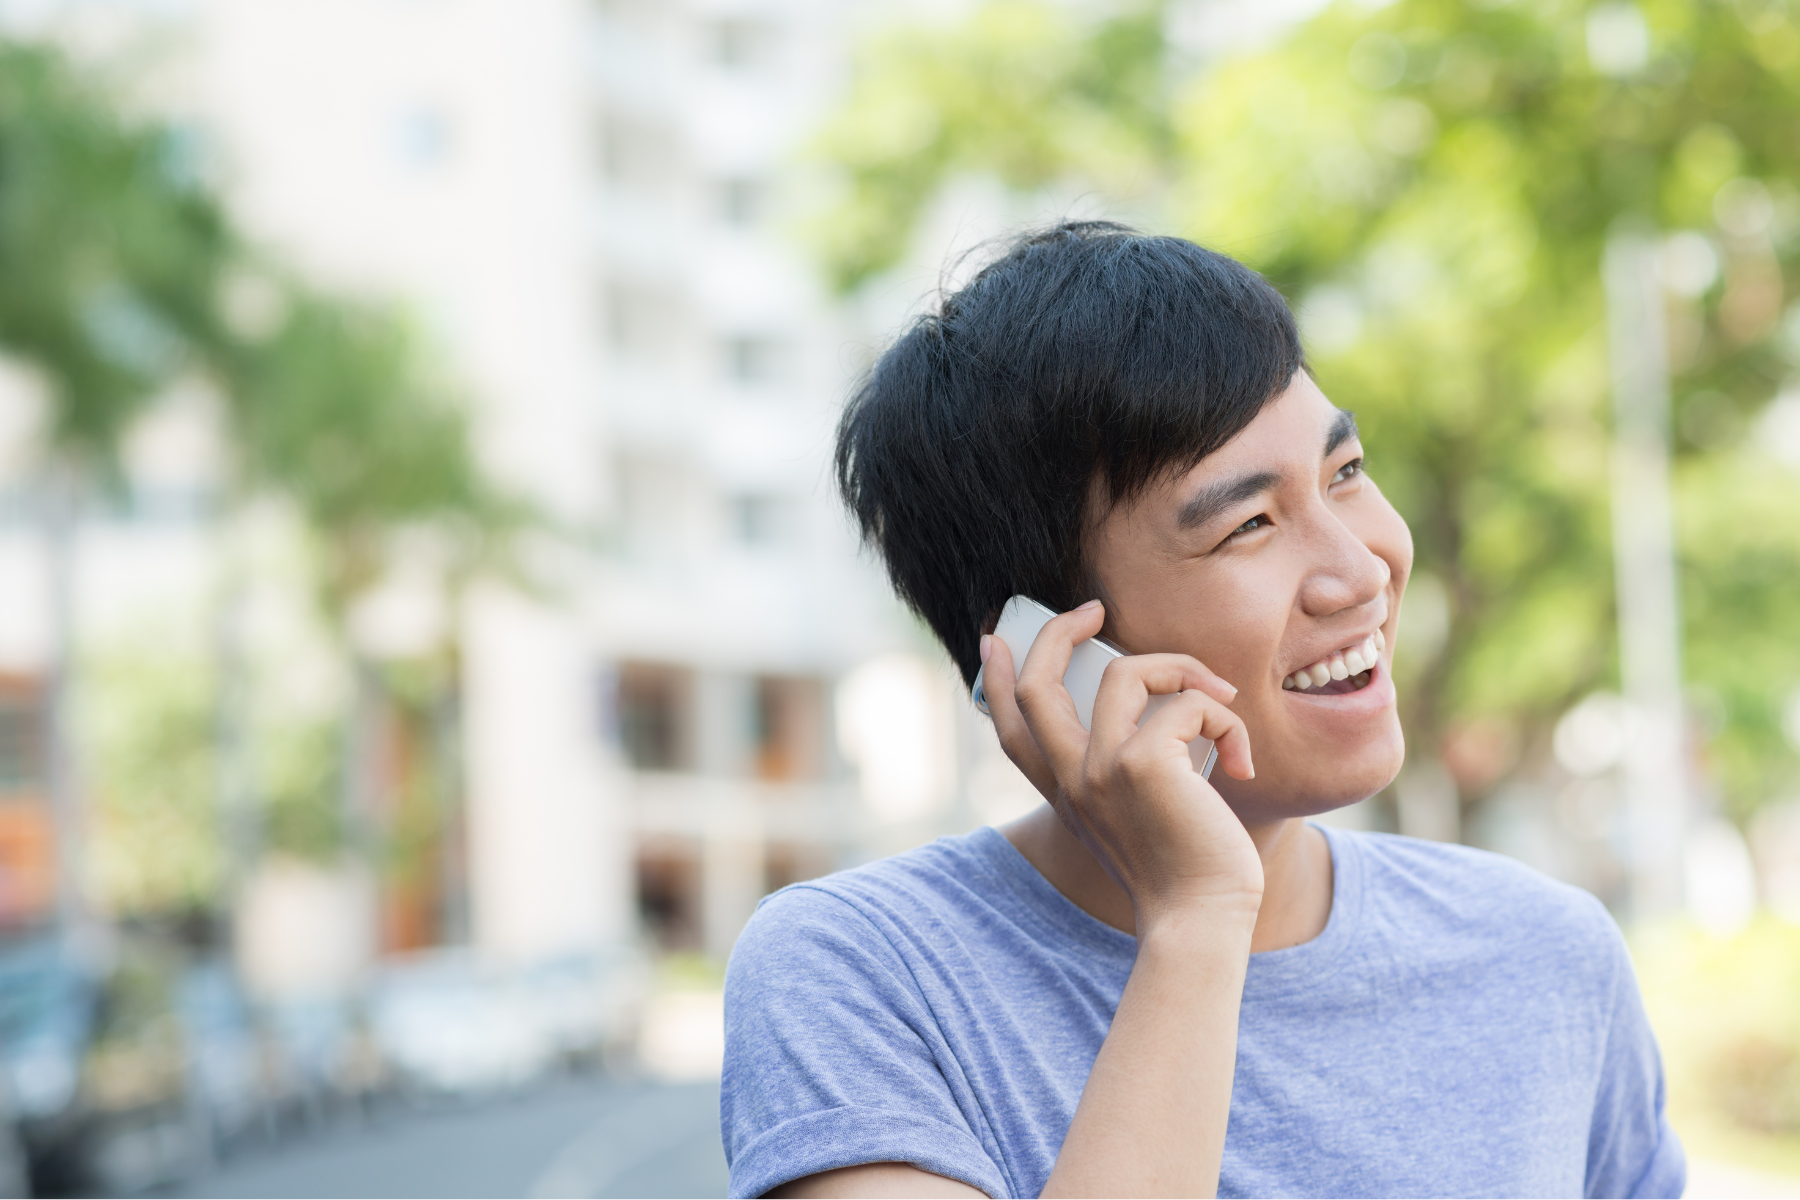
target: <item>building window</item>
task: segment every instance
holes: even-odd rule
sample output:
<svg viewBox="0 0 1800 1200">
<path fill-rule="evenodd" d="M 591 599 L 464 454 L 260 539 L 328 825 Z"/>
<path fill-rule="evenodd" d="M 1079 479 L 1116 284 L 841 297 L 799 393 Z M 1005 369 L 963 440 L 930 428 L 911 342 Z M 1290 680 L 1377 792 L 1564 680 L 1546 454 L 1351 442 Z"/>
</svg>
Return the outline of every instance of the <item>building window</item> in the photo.
<svg viewBox="0 0 1800 1200">
<path fill-rule="evenodd" d="M 605 325 L 608 345 L 615 351 L 630 357 L 665 360 L 674 354 L 681 337 L 684 317 L 681 303 L 675 295 L 659 289 L 622 281 L 610 281 L 604 288 Z"/>
<path fill-rule="evenodd" d="M 620 549 L 635 560 L 668 564 L 686 559 L 702 546 L 709 548 L 718 539 L 714 491 L 679 461 L 626 453 L 615 458 L 614 475 Z"/>
<path fill-rule="evenodd" d="M 659 0 L 596 0 L 596 8 L 601 18 L 605 20 L 626 23 L 648 24 L 657 15 L 655 7 Z"/>
<path fill-rule="evenodd" d="M 0 795 L 26 792 L 35 793 L 42 784 L 42 748 L 43 727 L 40 694 L 36 688 L 20 683 L 9 686 L 7 680 L 0 680 Z"/>
<path fill-rule="evenodd" d="M 739 336 L 726 339 L 724 346 L 724 364 L 726 377 L 737 384 L 756 386 L 778 382 L 786 374 L 787 356 L 785 345 L 776 339 L 763 336 Z"/>
<path fill-rule="evenodd" d="M 666 189 L 679 181 L 681 162 L 678 133 L 674 128 L 657 122 L 642 120 L 626 113 L 609 110 L 600 120 L 600 160 L 603 177 L 609 184 L 652 192 Z"/>
<path fill-rule="evenodd" d="M 796 843 L 776 842 L 768 845 L 765 852 L 764 891 L 772 893 L 792 884 L 820 877 L 831 872 L 835 868 L 830 856 L 821 846 Z"/>
<path fill-rule="evenodd" d="M 717 208 L 719 219 L 727 225 L 740 228 L 750 227 L 757 223 L 763 210 L 764 190 L 760 181 L 747 178 L 734 178 L 720 181 L 717 187 Z"/>
<path fill-rule="evenodd" d="M 709 57 L 715 65 L 731 70 L 752 69 L 766 65 L 772 48 L 772 32 L 764 22 L 734 16 L 713 22 L 708 31 Z"/>
<path fill-rule="evenodd" d="M 799 520 L 798 505 L 791 498 L 771 495 L 754 494 L 736 497 L 732 502 L 733 533 L 738 541 L 747 546 L 767 548 L 791 544 L 797 540 Z"/>
<path fill-rule="evenodd" d="M 447 115 L 434 108 L 421 106 L 405 110 L 397 115 L 392 126 L 392 143 L 396 158 L 407 168 L 425 170 L 441 165 L 449 156 L 453 142 L 453 126 Z"/>
<path fill-rule="evenodd" d="M 692 769 L 692 731 L 693 685 L 692 672 L 684 668 L 659 664 L 626 662 L 619 667 L 616 700 L 616 722 L 621 750 L 631 767 L 638 770 L 679 771 Z"/>
<path fill-rule="evenodd" d="M 637 896 L 640 919 L 658 946 L 665 951 L 692 951 L 700 948 L 702 941 L 702 866 L 699 848 L 690 841 L 671 838 L 654 838 L 645 842 L 638 851 L 636 864 Z"/>
<path fill-rule="evenodd" d="M 774 782 L 806 781 L 822 779 L 826 772 L 826 744 L 827 728 L 824 684 L 816 678 L 765 676 L 756 680 L 754 711 L 755 770 L 759 778 Z"/>
</svg>

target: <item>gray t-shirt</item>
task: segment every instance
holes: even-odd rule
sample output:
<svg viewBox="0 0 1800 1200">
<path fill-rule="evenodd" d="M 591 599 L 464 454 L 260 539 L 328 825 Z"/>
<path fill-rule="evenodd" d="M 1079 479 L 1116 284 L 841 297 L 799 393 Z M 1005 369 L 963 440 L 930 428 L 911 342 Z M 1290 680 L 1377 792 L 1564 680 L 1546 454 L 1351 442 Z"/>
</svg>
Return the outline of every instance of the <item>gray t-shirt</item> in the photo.
<svg viewBox="0 0 1800 1200">
<path fill-rule="evenodd" d="M 1326 828 L 1336 873 L 1329 925 L 1312 943 L 1250 957 L 1241 1010 L 1237 1062 L 1219 1196 L 1680 1196 L 1685 1182 L 1685 1155 L 1665 1119 L 1662 1068 L 1620 932 L 1595 898 L 1502 857 L 1464 847 Z M 1136 940 L 1092 918 L 1056 891 L 996 830 L 986 828 L 777 893 L 765 900 L 737 944 L 727 973 L 722 1125 L 733 1196 L 756 1196 L 793 1178 L 853 1164 L 897 1160 L 964 1181 L 992 1196 L 1037 1196 L 1048 1178 L 1133 964 Z"/>
</svg>

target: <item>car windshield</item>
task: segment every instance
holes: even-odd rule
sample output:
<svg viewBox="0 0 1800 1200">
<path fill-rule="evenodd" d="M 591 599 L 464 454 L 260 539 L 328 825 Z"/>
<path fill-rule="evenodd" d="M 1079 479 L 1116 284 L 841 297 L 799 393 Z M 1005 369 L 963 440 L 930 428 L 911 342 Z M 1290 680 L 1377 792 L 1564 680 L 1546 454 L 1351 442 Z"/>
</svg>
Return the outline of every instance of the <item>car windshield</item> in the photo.
<svg viewBox="0 0 1800 1200">
<path fill-rule="evenodd" d="M 77 1022 L 79 1018 L 78 1006 L 74 1003 L 79 991 L 79 975 L 51 951 L 38 946 L 0 955 L 0 1052 Z"/>
</svg>

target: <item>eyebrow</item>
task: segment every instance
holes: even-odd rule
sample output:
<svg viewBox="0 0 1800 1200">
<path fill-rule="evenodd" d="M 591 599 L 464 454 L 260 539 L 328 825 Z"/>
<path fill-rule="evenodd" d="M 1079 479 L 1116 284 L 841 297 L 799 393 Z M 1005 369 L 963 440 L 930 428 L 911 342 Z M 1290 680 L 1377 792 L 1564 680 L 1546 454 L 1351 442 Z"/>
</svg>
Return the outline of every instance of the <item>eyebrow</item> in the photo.
<svg viewBox="0 0 1800 1200">
<path fill-rule="evenodd" d="M 1265 471 L 1211 484 L 1201 489 L 1183 505 L 1177 517 L 1178 528 L 1189 529 L 1204 526 L 1232 507 L 1269 490 L 1281 481 L 1282 476 L 1275 472 Z"/>
<path fill-rule="evenodd" d="M 1264 471 L 1208 485 L 1200 490 L 1185 503 L 1177 515 L 1177 526 L 1182 529 L 1192 529 L 1204 526 L 1232 507 L 1267 491 L 1282 481 L 1280 473 Z M 1348 410 L 1338 410 L 1327 436 L 1322 456 L 1328 456 L 1346 442 L 1359 435 L 1354 413 Z"/>
</svg>

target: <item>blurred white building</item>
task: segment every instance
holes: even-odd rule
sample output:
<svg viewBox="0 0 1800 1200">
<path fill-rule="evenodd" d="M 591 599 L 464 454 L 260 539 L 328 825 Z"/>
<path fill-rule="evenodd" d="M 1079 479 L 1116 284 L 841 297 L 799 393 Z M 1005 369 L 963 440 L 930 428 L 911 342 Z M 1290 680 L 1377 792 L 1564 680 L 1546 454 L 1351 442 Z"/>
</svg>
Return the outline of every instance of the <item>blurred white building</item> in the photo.
<svg viewBox="0 0 1800 1200">
<path fill-rule="evenodd" d="M 843 83 L 853 0 L 141 0 L 136 4 L 62 5 L 129 12 L 159 32 L 156 100 L 196 129 L 242 224 L 325 286 L 407 302 L 476 397 L 481 454 L 499 477 L 541 502 L 574 536 L 535 555 L 552 594 L 533 598 L 490 585 L 465 611 L 468 889 L 474 943 L 499 960 L 535 959 L 649 932 L 665 946 L 725 953 L 760 896 L 778 886 L 1004 814 L 1023 801 L 947 669 L 856 547 L 829 486 L 832 425 L 848 385 L 868 360 L 871 338 L 834 307 L 781 215 L 804 143 Z M 430 613 L 378 596 L 359 625 L 373 655 L 402 652 Z"/>
<path fill-rule="evenodd" d="M 337 285 L 409 297 L 476 387 L 483 454 L 501 478 L 531 493 L 593 548 L 548 550 L 540 564 L 561 592 L 547 603 L 490 588 L 466 614 L 470 880 L 475 941 L 501 958 L 532 958 L 630 935 L 641 917 L 665 944 L 725 953 L 762 893 L 871 853 L 871 817 L 833 735 L 833 690 L 859 663 L 918 643 L 837 517 L 827 480 L 831 421 L 859 358 L 809 266 L 771 215 L 790 162 L 836 87 L 844 56 L 843 5 L 827 0 L 676 4 L 662 0 L 212 0 L 195 6 L 198 120 L 218 132 L 237 209 L 252 228 Z M 925 677 L 885 702 L 919 709 L 927 754 L 949 735 L 948 687 Z M 945 819 L 953 785 L 947 773 L 905 823 Z"/>
</svg>

